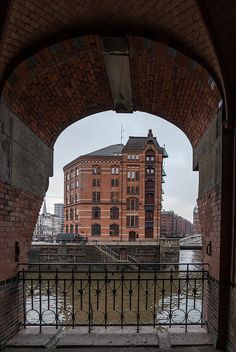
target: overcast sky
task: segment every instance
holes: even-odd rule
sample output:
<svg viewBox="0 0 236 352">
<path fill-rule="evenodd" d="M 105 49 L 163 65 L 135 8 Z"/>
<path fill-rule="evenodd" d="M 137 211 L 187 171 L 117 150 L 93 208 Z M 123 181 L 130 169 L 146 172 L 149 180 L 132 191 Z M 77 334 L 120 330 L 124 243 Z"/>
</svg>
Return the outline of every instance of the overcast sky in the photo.
<svg viewBox="0 0 236 352">
<path fill-rule="evenodd" d="M 168 122 L 158 117 L 148 114 L 140 112 L 136 112 L 132 114 L 117 114 L 111 111 L 109 111 L 87 117 L 75 123 L 64 130 L 57 140 L 54 147 L 54 175 L 50 180 L 49 188 L 46 196 L 47 210 L 52 213 L 54 212 L 53 204 L 57 202 L 63 202 L 63 166 L 80 155 L 105 147 L 112 144 L 117 144 L 121 142 L 121 124 L 123 127 L 123 145 L 127 142 L 129 136 L 146 136 L 149 128 L 153 130 L 153 135 L 156 136 L 160 146 L 165 146 L 169 156 L 164 162 L 164 167 L 167 175 L 163 187 L 165 193 L 163 196 L 163 208 L 166 210 L 173 210 L 178 214 L 192 221 L 192 214 L 193 208 L 196 203 L 198 184 L 198 172 L 192 172 L 192 148 L 188 139 L 182 131 Z"/>
</svg>

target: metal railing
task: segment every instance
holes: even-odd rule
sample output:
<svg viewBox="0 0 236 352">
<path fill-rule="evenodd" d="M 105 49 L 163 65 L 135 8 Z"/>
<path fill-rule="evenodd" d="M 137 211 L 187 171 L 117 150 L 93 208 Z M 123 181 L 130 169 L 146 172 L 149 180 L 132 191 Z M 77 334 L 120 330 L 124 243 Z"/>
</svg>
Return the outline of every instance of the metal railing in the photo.
<svg viewBox="0 0 236 352">
<path fill-rule="evenodd" d="M 206 288 L 208 280 L 207 264 L 198 263 L 192 264 L 147 264 L 137 264 L 138 270 L 130 270 L 127 264 L 101 264 L 97 263 L 81 264 L 74 269 L 63 263 L 63 270 L 59 269 L 62 264 L 50 264 L 31 264 L 27 270 L 24 263 L 19 266 L 19 279 L 22 283 L 23 305 L 23 326 L 39 326 L 41 332 L 42 326 L 66 327 L 87 326 L 89 333 L 94 326 L 121 326 L 136 326 L 138 332 L 141 326 L 166 326 L 171 327 L 175 325 L 184 326 L 186 331 L 188 326 L 197 325 L 202 326 L 206 324 L 204 317 L 204 308 L 207 304 Z"/>
</svg>

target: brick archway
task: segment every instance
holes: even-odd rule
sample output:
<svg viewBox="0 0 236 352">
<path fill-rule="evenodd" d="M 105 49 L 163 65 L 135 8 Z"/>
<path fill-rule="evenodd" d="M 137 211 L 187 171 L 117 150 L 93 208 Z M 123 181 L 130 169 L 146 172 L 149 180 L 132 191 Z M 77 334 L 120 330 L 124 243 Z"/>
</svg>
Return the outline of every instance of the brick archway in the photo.
<svg viewBox="0 0 236 352">
<path fill-rule="evenodd" d="M 217 284 L 211 291 L 215 301 L 209 312 L 212 334 L 218 335 L 218 321 L 213 321 L 212 316 L 219 316 L 219 282 L 221 275 L 221 268 L 217 258 L 221 245 L 221 222 L 220 215 L 222 190 L 221 186 L 222 176 L 221 172 L 222 128 L 222 99 L 218 88 L 214 79 L 205 68 L 191 58 L 164 43 L 140 36 L 128 35 L 124 37 L 102 37 L 98 35 L 90 34 L 60 41 L 35 53 L 19 63 L 7 78 L 2 90 L 1 113 L 3 120 L 2 126 L 4 137 L 2 162 L 4 166 L 1 176 L 1 192 L 3 196 L 4 245 L 2 252 L 2 279 L 14 278 L 17 271 L 17 264 L 15 256 L 15 241 L 19 242 L 21 262 L 26 259 L 37 214 L 43 197 L 47 189 L 48 177 L 52 175 L 52 148 L 57 137 L 67 126 L 84 117 L 101 111 L 113 109 L 118 112 L 139 110 L 163 117 L 183 130 L 189 139 L 194 149 L 194 168 L 199 169 L 200 177 L 199 203 L 203 221 L 205 245 L 212 242 L 213 254 L 211 258 L 207 258 L 210 263 L 210 274 Z"/>
</svg>

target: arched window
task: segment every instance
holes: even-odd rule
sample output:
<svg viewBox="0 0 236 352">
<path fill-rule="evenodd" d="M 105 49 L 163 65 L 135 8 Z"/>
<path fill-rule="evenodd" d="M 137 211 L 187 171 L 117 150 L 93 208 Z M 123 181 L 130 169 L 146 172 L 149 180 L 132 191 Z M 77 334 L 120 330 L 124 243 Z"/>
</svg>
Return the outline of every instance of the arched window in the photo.
<svg viewBox="0 0 236 352">
<path fill-rule="evenodd" d="M 100 236 L 101 234 L 101 225 L 99 224 L 92 224 L 91 229 L 92 236 Z"/>
<path fill-rule="evenodd" d="M 74 228 L 72 224 L 70 226 L 70 233 L 72 234 L 74 232 Z"/>
<path fill-rule="evenodd" d="M 68 220 L 68 210 L 66 210 L 66 220 Z"/>
<path fill-rule="evenodd" d="M 101 170 L 100 166 L 95 165 L 92 167 L 92 171 L 93 175 L 100 175 L 101 174 Z"/>
<path fill-rule="evenodd" d="M 78 220 L 78 209 L 76 207 L 75 214 L 75 219 Z"/>
<path fill-rule="evenodd" d="M 111 224 L 110 227 L 110 236 L 119 236 L 119 225 L 117 224 Z"/>
<path fill-rule="evenodd" d="M 114 175 L 118 175 L 119 173 L 119 167 L 117 166 L 112 166 L 111 169 L 111 174 Z"/>
<path fill-rule="evenodd" d="M 78 234 L 78 224 L 75 224 L 75 233 Z"/>
<path fill-rule="evenodd" d="M 128 199 L 127 200 L 127 210 L 133 211 L 138 210 L 138 199 L 136 198 L 130 198 Z"/>
<path fill-rule="evenodd" d="M 74 212 L 72 207 L 70 210 L 70 220 L 73 220 L 74 216 Z"/>
<path fill-rule="evenodd" d="M 68 233 L 68 225 L 66 225 L 66 233 Z"/>
<path fill-rule="evenodd" d="M 92 218 L 95 219 L 100 219 L 100 214 L 101 212 L 99 207 L 93 207 L 92 210 Z"/>
<path fill-rule="evenodd" d="M 153 168 L 146 168 L 146 175 L 153 176 L 155 173 L 155 169 Z"/>
<path fill-rule="evenodd" d="M 119 219 L 119 208 L 117 207 L 112 207 L 110 210 L 110 219 Z"/>
</svg>

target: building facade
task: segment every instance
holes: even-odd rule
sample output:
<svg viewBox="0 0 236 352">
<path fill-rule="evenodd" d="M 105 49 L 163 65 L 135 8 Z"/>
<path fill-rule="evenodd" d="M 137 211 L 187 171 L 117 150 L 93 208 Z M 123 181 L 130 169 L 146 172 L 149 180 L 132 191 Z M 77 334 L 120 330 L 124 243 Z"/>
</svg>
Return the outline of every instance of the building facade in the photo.
<svg viewBox="0 0 236 352">
<path fill-rule="evenodd" d="M 96 240 L 108 242 L 115 241 L 157 241 L 160 235 L 160 221 L 163 175 L 165 175 L 163 168 L 163 158 L 168 156 L 164 148 L 160 147 L 150 129 L 147 137 L 130 137 L 126 145 L 119 144 L 110 146 L 77 158 L 64 167 L 64 195 L 65 199 L 64 216 L 64 232 L 83 234 L 89 240 Z"/>
<path fill-rule="evenodd" d="M 188 235 L 192 235 L 193 233 L 193 224 L 189 221 L 178 215 L 173 212 L 175 211 L 162 211 L 161 214 L 161 237 L 182 237 Z"/>
<path fill-rule="evenodd" d="M 54 206 L 54 215 L 55 215 L 60 218 L 60 232 L 63 232 L 64 230 L 64 203 L 55 203 Z"/>
<path fill-rule="evenodd" d="M 193 234 L 201 234 L 201 231 L 200 222 L 198 208 L 199 207 L 195 206 L 193 212 Z"/>
<path fill-rule="evenodd" d="M 38 218 L 33 234 L 33 241 L 39 241 L 52 242 L 56 241 L 57 236 L 60 231 L 61 233 L 61 218 L 58 216 L 47 212 L 45 199 L 44 201 L 42 214 L 39 214 Z"/>
</svg>

